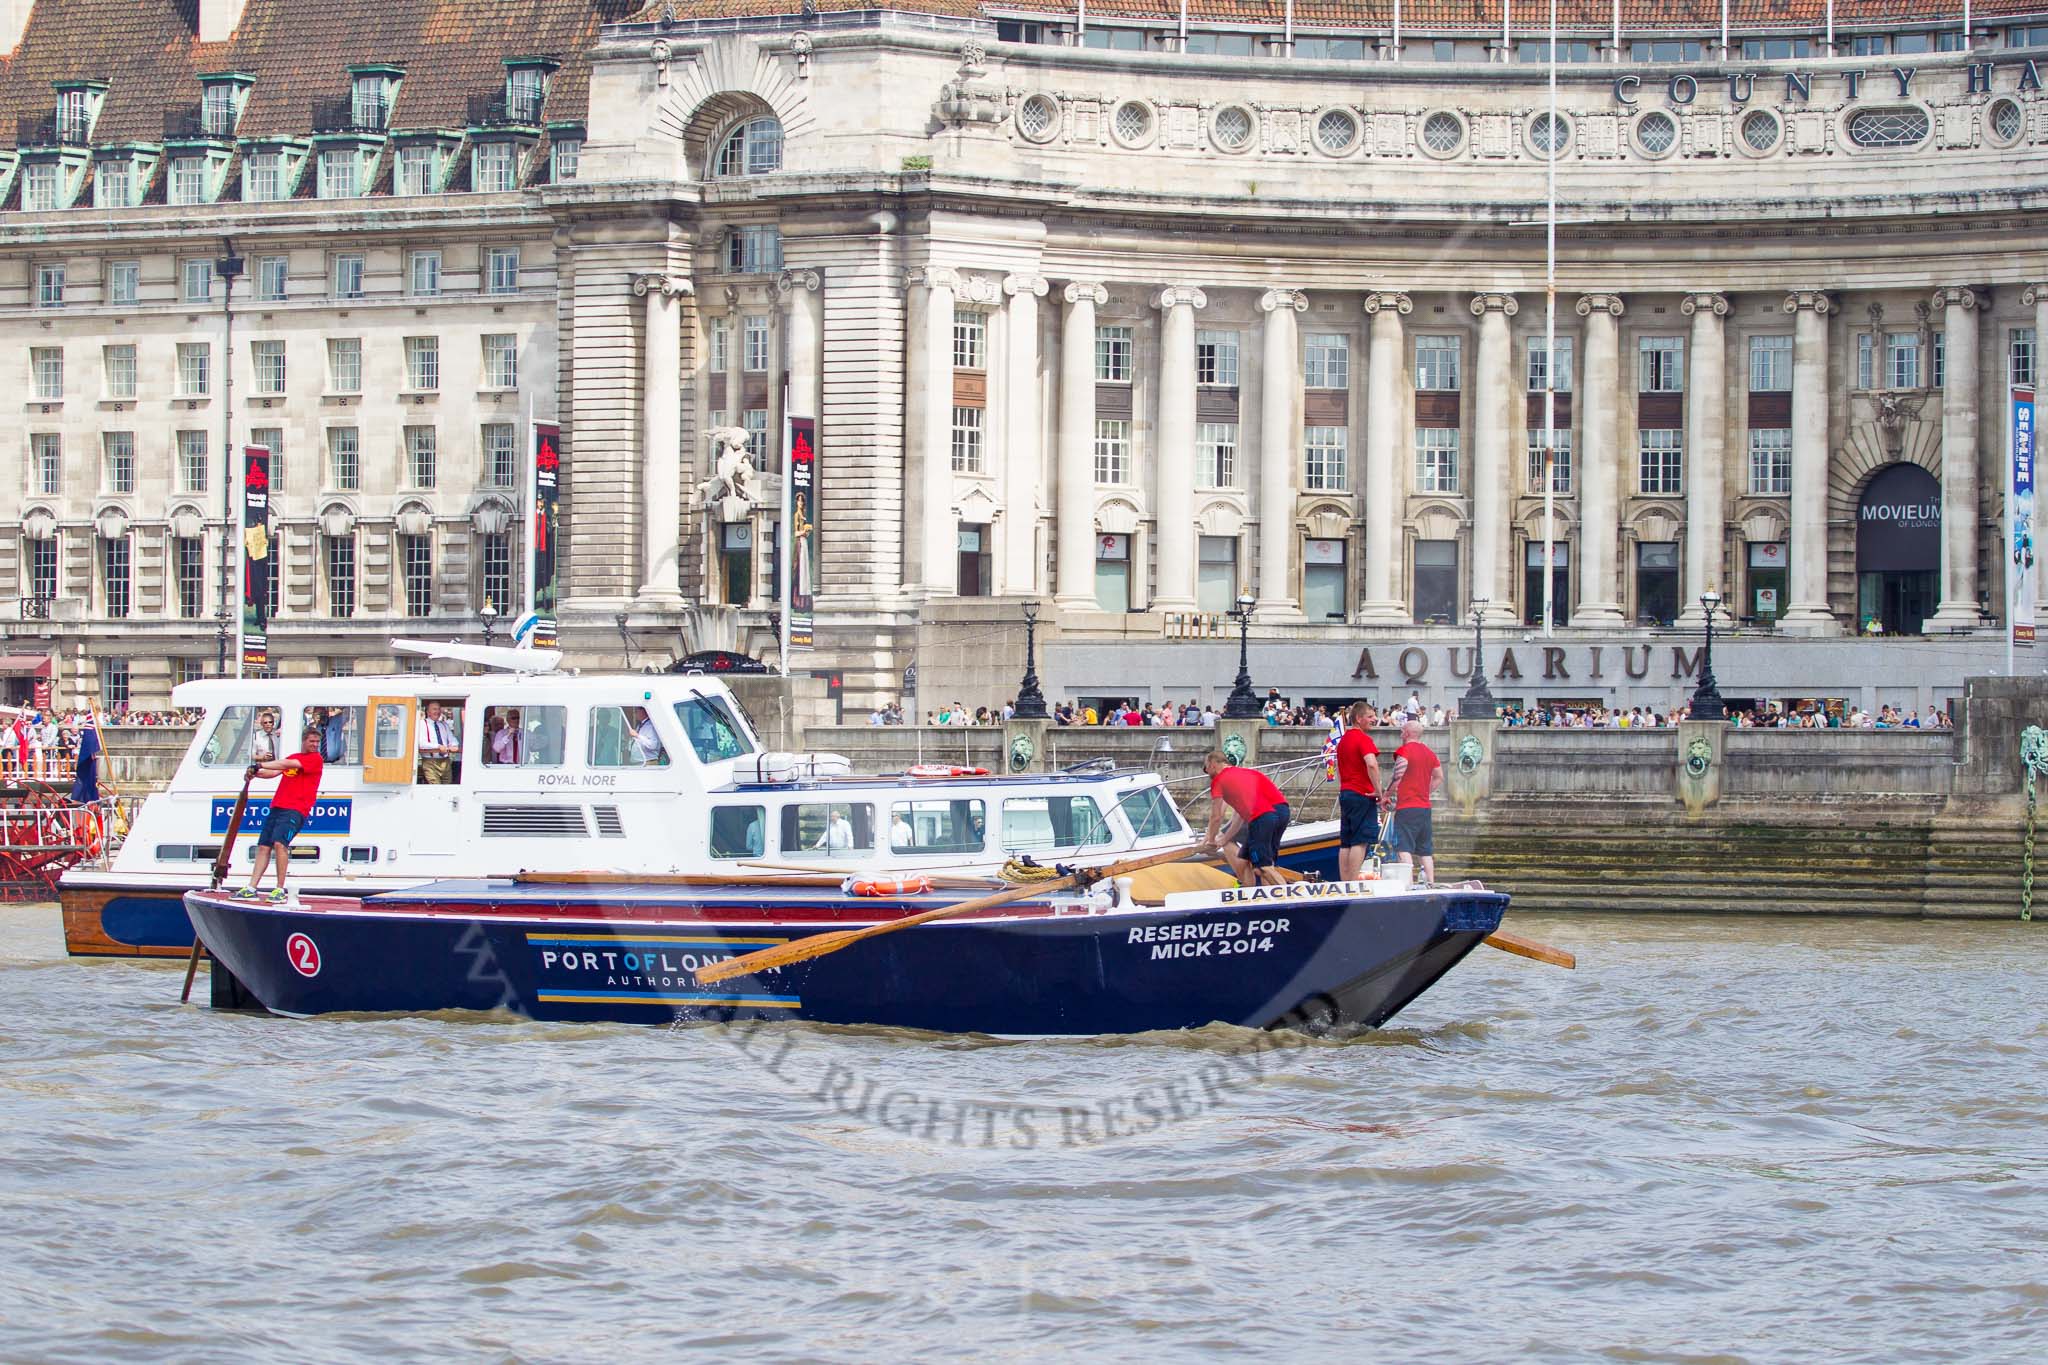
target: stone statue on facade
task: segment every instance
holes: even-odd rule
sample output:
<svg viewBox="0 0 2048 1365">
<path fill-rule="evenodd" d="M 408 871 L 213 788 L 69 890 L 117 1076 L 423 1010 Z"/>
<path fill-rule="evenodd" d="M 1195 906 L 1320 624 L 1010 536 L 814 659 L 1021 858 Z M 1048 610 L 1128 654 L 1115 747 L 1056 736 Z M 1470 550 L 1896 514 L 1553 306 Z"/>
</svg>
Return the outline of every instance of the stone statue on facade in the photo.
<svg viewBox="0 0 2048 1365">
<path fill-rule="evenodd" d="M 700 495 L 711 516 L 721 523 L 746 521 L 760 501 L 758 474 L 752 462 L 748 447 L 748 433 L 743 427 L 715 428 L 710 434 L 713 451 L 713 476 L 699 484 Z"/>
</svg>

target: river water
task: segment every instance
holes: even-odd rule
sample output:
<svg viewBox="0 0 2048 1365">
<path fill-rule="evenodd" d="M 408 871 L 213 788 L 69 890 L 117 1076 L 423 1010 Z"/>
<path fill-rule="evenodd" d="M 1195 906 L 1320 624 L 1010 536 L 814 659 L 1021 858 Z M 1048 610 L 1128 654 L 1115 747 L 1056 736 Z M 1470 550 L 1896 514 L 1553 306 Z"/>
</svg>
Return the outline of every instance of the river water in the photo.
<svg viewBox="0 0 2048 1365">
<path fill-rule="evenodd" d="M 0 1359 L 613 1361 L 652 1354 L 757 1360 L 1770 1360 L 2039 1360 L 2048 1335 L 2048 924 L 1515 916 L 1510 927 L 1579 952 L 1571 974 L 1482 949 L 1385 1032 L 1322 1044 L 1228 1029 L 1126 1040 L 999 1042 L 793 1026 L 664 1030 L 551 1026 L 480 1017 L 290 1021 L 178 1007 L 179 968 L 64 959 L 53 909 L 0 909 Z"/>
</svg>

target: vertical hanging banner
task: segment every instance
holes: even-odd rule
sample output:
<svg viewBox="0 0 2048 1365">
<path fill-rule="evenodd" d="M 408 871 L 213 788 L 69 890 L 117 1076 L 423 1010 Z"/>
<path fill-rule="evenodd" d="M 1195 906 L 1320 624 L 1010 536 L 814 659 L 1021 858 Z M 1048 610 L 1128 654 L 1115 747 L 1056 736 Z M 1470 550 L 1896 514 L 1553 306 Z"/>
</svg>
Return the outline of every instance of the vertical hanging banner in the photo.
<svg viewBox="0 0 2048 1365">
<path fill-rule="evenodd" d="M 534 422 L 532 428 L 533 440 L 531 534 L 528 561 L 530 611 L 537 617 L 530 637 L 534 649 L 557 649 L 557 525 L 559 498 L 559 424 Z"/>
<path fill-rule="evenodd" d="M 2008 511 L 2011 548 L 2009 615 L 2012 642 L 2031 645 L 2036 636 L 2035 509 L 2035 406 L 2032 388 L 2015 388 L 2011 392 L 2011 422 L 2012 443 Z"/>
<path fill-rule="evenodd" d="M 790 511 L 788 549 L 791 561 L 788 612 L 788 637 L 791 648 L 814 647 L 814 598 L 817 546 L 817 475 L 816 418 L 792 416 L 789 420 L 789 501 Z"/>
<path fill-rule="evenodd" d="M 269 525 L 270 450 L 263 446 L 249 446 L 244 449 L 241 661 L 243 670 L 267 667 L 267 622 L 271 574 L 276 570 Z"/>
</svg>

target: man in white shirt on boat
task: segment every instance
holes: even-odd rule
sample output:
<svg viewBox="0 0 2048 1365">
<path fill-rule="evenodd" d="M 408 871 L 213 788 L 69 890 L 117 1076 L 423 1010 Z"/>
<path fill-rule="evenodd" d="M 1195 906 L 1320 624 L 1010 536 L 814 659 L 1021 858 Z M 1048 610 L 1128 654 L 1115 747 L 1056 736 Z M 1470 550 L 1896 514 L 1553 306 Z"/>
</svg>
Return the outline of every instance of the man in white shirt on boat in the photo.
<svg viewBox="0 0 2048 1365">
<path fill-rule="evenodd" d="M 446 785 L 455 782 L 454 760 L 459 748 L 455 727 L 444 715 L 442 703 L 437 700 L 429 700 L 424 703 L 416 724 L 416 750 L 419 756 L 419 781 L 423 784 Z"/>
<path fill-rule="evenodd" d="M 914 847 L 916 840 L 913 828 L 899 808 L 893 819 L 890 840 L 892 850 L 907 850 Z"/>
<path fill-rule="evenodd" d="M 854 831 L 844 808 L 834 806 L 830 811 L 826 829 L 812 848 L 816 850 L 840 851 L 852 849 L 854 842 Z"/>
</svg>

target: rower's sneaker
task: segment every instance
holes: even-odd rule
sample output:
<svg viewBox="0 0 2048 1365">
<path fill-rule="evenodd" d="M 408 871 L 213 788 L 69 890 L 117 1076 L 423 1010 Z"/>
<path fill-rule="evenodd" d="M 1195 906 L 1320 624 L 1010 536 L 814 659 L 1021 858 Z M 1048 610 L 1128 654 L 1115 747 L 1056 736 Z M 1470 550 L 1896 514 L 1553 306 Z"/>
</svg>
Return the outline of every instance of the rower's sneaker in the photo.
<svg viewBox="0 0 2048 1365">
<path fill-rule="evenodd" d="M 272 904 L 279 904 L 286 903 L 290 898 L 290 893 L 284 889 L 278 888 L 268 893 L 267 900 Z"/>
<path fill-rule="evenodd" d="M 231 898 L 239 900 L 258 900 L 259 894 L 254 888 L 244 887 L 234 890 Z"/>
</svg>

